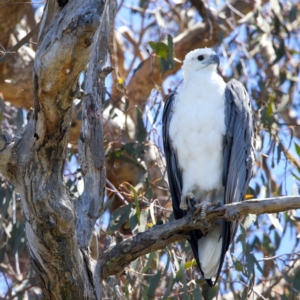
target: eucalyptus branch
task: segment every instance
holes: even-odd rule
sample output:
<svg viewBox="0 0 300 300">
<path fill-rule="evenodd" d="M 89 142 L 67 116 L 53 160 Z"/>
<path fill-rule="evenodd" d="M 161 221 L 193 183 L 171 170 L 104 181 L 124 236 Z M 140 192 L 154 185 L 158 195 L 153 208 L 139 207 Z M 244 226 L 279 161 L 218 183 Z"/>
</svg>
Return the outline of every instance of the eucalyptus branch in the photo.
<svg viewBox="0 0 300 300">
<path fill-rule="evenodd" d="M 218 207 L 212 207 L 208 209 L 205 221 L 206 225 L 204 227 L 202 221 L 198 216 L 194 216 L 190 213 L 183 218 L 169 222 L 163 225 L 156 225 L 152 228 L 144 232 L 135 235 L 115 245 L 111 246 L 104 252 L 100 258 L 101 272 L 100 276 L 102 280 L 111 275 L 119 275 L 123 273 L 126 266 L 131 262 L 141 256 L 151 252 L 163 249 L 170 244 L 184 239 L 191 230 L 198 229 L 205 231 L 211 229 L 213 222 L 220 218 L 229 221 L 238 220 L 242 215 L 252 214 L 275 213 L 300 208 L 300 196 L 288 196 L 286 197 L 278 197 L 263 199 L 258 199 L 250 200 L 238 203 L 233 203 Z"/>
<path fill-rule="evenodd" d="M 0 64 L 1 64 L 8 60 L 11 56 L 12 55 L 18 51 L 23 45 L 29 42 L 29 41 L 38 31 L 40 23 L 38 23 L 30 32 L 15 45 L 9 50 L 1 57 L 0 58 Z"/>
<path fill-rule="evenodd" d="M 93 54 L 90 61 L 86 76 L 85 94 L 82 100 L 82 130 L 78 145 L 79 153 L 79 159 L 85 187 L 84 191 L 76 205 L 76 209 L 78 217 L 77 224 L 77 236 L 79 247 L 87 249 L 92 236 L 94 225 L 102 209 L 105 190 L 105 175 L 106 177 L 104 152 L 99 150 L 103 148 L 103 131 L 102 118 L 103 104 L 105 100 L 105 87 L 104 82 L 107 75 L 112 71 L 111 67 L 103 68 L 106 63 L 112 24 L 111 19 L 113 21 L 117 3 L 113 0 L 107 0 L 103 12 L 101 23 L 95 35 L 96 42 L 92 52 Z"/>
</svg>

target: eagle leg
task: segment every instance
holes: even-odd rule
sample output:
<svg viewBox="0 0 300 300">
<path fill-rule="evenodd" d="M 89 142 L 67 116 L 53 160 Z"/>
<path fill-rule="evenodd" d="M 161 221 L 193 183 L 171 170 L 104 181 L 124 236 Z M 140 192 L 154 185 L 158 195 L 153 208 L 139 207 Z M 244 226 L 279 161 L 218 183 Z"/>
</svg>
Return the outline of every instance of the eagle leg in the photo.
<svg viewBox="0 0 300 300">
<path fill-rule="evenodd" d="M 214 196 L 216 192 L 216 190 L 212 190 L 208 192 L 207 193 L 207 194 L 203 201 L 202 202 L 195 205 L 196 209 L 194 213 L 197 214 L 201 211 L 200 217 L 204 222 L 204 220 L 206 216 L 207 209 L 212 206 L 216 206 L 217 205 L 216 203 L 212 203 L 212 199 Z"/>
<path fill-rule="evenodd" d="M 195 201 L 194 199 L 195 197 L 193 193 L 189 193 L 185 195 L 183 195 L 181 196 L 180 209 L 184 210 L 188 210 L 189 208 L 193 208 L 194 205 L 193 205 Z"/>
</svg>

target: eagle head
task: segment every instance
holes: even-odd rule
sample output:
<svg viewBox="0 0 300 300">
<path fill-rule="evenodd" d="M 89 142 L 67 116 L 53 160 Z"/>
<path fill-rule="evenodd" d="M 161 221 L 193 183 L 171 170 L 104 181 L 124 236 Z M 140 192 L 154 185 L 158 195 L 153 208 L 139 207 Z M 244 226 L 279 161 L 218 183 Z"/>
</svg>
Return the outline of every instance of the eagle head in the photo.
<svg viewBox="0 0 300 300">
<path fill-rule="evenodd" d="M 188 53 L 185 58 L 182 66 L 184 78 L 186 79 L 190 77 L 193 72 L 196 72 L 201 70 L 212 71 L 210 72 L 216 71 L 216 70 L 220 63 L 220 59 L 219 58 L 213 50 L 209 48 L 200 48 L 202 49 L 197 49 Z"/>
</svg>

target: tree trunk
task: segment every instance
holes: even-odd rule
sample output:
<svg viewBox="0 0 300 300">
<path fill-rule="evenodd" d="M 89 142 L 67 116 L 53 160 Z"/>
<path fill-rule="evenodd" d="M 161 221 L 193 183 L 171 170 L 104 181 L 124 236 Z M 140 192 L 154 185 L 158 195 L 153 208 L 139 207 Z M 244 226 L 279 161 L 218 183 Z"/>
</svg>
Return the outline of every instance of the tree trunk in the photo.
<svg viewBox="0 0 300 300">
<path fill-rule="evenodd" d="M 89 255 L 89 246 L 95 222 L 100 214 L 103 202 L 105 182 L 105 172 L 103 148 L 102 113 L 102 104 L 105 94 L 104 80 L 107 70 L 102 70 L 108 50 L 108 44 L 116 7 L 115 0 L 99 1 L 95 0 L 83 1 L 70 1 L 60 8 L 56 1 L 50 0 L 46 5 L 39 32 L 39 47 L 36 54 L 33 73 L 34 104 L 35 110 L 28 113 L 28 122 L 19 138 L 10 143 L 3 139 L 1 141 L 1 156 L 0 171 L 13 182 L 21 197 L 26 223 L 26 233 L 32 264 L 39 279 L 44 299 L 100 299 L 100 289 L 99 270 L 94 274 L 96 263 Z M 73 111 L 73 100 L 79 96 L 78 80 L 80 72 L 88 65 L 86 92 L 84 96 L 82 134 L 80 140 L 81 149 L 80 154 L 83 175 L 87 189 L 78 200 L 69 192 L 64 183 L 63 174 L 67 150 L 68 138 Z"/>
</svg>

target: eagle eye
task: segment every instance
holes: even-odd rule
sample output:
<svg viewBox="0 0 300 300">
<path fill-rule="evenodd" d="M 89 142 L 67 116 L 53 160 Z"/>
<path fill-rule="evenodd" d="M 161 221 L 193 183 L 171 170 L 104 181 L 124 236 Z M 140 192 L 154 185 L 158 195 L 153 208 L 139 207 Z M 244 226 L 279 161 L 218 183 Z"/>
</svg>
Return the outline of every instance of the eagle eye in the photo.
<svg viewBox="0 0 300 300">
<path fill-rule="evenodd" d="M 203 55 L 199 55 L 198 58 L 199 61 L 201 61 L 205 58 L 204 57 Z"/>
</svg>

